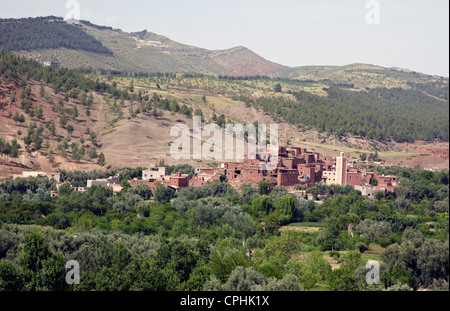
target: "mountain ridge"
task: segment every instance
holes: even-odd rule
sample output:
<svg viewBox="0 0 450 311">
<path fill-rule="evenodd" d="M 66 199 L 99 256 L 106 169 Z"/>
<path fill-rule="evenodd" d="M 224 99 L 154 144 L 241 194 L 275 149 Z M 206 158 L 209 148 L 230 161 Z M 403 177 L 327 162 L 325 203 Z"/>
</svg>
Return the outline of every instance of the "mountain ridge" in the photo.
<svg viewBox="0 0 450 311">
<path fill-rule="evenodd" d="M 374 65 L 357 63 L 341 66 L 318 66 L 314 65 L 291 67 L 276 63 L 266 59 L 243 45 L 221 50 L 210 50 L 181 43 L 174 41 L 168 37 L 144 29 L 136 32 L 127 32 L 108 26 L 100 26 L 82 19 L 79 24 L 70 25 L 64 22 L 62 17 L 49 16 L 47 17 L 16 19 L 0 19 L 0 27 L 6 23 L 22 24 L 27 23 L 38 23 L 53 26 L 59 23 L 51 24 L 51 20 L 66 24 L 84 32 L 88 38 L 95 40 L 92 50 L 68 48 L 63 45 L 57 48 L 45 48 L 25 50 L 18 44 L 17 49 L 12 50 L 17 54 L 40 61 L 53 60 L 68 68 L 90 67 L 97 70 L 101 69 L 134 72 L 186 72 L 213 75 L 246 76 L 261 75 L 284 78 L 307 79 L 334 78 L 338 80 L 348 80 L 352 78 L 348 76 L 341 73 L 354 67 L 363 72 L 373 72 L 384 77 L 401 75 L 411 81 L 415 81 L 417 76 L 423 76 L 439 78 L 440 76 L 417 73 L 411 70 L 394 67 L 390 68 Z M 0 32 L 0 48 L 2 48 L 2 41 L 6 36 L 5 32 Z M 13 40 L 18 36 L 13 36 L 9 40 Z"/>
</svg>

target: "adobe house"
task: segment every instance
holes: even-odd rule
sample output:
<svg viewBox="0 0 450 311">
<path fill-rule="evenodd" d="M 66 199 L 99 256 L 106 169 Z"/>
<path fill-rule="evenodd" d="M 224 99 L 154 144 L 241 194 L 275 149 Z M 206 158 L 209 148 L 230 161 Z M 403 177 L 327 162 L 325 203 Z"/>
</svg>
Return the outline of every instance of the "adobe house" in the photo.
<svg viewBox="0 0 450 311">
<path fill-rule="evenodd" d="M 215 181 L 220 180 L 220 175 L 212 175 L 204 174 L 200 174 L 193 177 L 193 178 L 189 180 L 189 187 L 201 187 L 207 184 L 207 183 L 211 183 Z"/>
<path fill-rule="evenodd" d="M 295 169 L 288 169 L 280 168 L 278 169 L 277 170 L 277 186 L 291 186 L 299 183 L 299 175 L 297 170 Z"/>
<path fill-rule="evenodd" d="M 142 173 L 142 180 L 148 180 L 152 179 L 161 178 L 168 175 L 168 171 L 167 167 L 154 167 L 147 170 L 143 170 Z"/>
<path fill-rule="evenodd" d="M 167 178 L 164 178 L 163 183 L 168 186 L 170 186 L 176 189 L 188 187 L 189 185 L 189 174 L 182 174 L 178 172 L 179 173 L 174 174 Z"/>
<path fill-rule="evenodd" d="M 376 190 L 384 191 L 388 190 L 392 191 L 397 184 L 397 177 L 392 175 L 390 176 L 380 176 L 375 173 L 370 173 L 348 166 L 347 159 L 342 151 L 335 161 L 332 157 L 326 156 L 322 156 L 316 152 L 308 152 L 305 148 L 280 146 L 278 149 L 278 163 L 275 169 L 266 170 L 262 169 L 262 164 L 268 163 L 270 159 L 262 159 L 258 157 L 255 159 L 246 159 L 241 162 L 231 162 L 223 163 L 216 168 L 197 168 L 195 176 L 188 181 L 188 185 L 200 187 L 211 181 L 219 180 L 222 175 L 226 177 L 226 182 L 230 183 L 233 187 L 239 189 L 242 184 L 250 183 L 256 186 L 263 180 L 267 180 L 274 186 L 278 186 L 293 187 L 299 184 L 306 189 L 315 186 L 317 182 L 321 182 L 331 185 L 351 185 L 361 191 L 364 196 L 373 197 Z M 370 186 L 370 179 L 375 176 L 379 181 L 377 190 Z M 167 179 L 167 177 L 162 177 L 162 179 Z"/>
<path fill-rule="evenodd" d="M 362 172 L 360 171 L 354 171 L 349 170 L 347 173 L 346 180 L 346 184 L 357 186 L 362 184 L 364 180 L 362 176 Z"/>
</svg>

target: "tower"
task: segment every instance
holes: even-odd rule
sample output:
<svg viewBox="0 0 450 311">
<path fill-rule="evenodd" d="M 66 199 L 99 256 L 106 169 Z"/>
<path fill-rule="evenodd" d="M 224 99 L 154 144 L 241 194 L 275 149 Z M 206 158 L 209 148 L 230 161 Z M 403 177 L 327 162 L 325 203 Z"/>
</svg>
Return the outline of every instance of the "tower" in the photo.
<svg viewBox="0 0 450 311">
<path fill-rule="evenodd" d="M 344 151 L 339 154 L 341 155 L 336 158 L 336 184 L 341 185 L 346 185 L 347 175 L 347 160 L 344 154 Z"/>
</svg>

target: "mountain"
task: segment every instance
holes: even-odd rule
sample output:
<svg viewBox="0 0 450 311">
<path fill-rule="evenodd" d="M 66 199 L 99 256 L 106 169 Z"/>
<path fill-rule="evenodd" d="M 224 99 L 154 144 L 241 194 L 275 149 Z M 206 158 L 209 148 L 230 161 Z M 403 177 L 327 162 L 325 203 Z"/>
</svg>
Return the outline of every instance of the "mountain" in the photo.
<svg viewBox="0 0 450 311">
<path fill-rule="evenodd" d="M 387 68 L 366 64 L 351 64 L 344 66 L 307 66 L 291 68 L 268 61 L 244 47 L 213 51 L 182 44 L 146 30 L 130 33 L 84 21 L 77 25 L 68 24 L 58 17 L 0 20 L 0 121 L 1 127 L 0 158 L 13 166 L 8 171 L 25 167 L 37 169 L 79 169 L 100 168 L 97 155 L 104 153 L 108 165 L 116 168 L 125 165 L 146 166 L 164 159 L 169 162 L 169 147 L 174 138 L 169 135 L 171 125 L 180 122 L 191 126 L 193 113 L 202 113 L 206 122 L 279 124 L 280 139 L 335 156 L 341 149 L 357 159 L 361 153 L 378 151 L 381 158 L 389 163 L 436 168 L 449 165 L 433 151 L 448 150 L 449 79 L 396 68 Z M 63 67 L 75 68 L 57 70 L 41 65 L 46 60 L 58 61 Z M 16 157 L 10 158 L 18 152 L 14 140 L 21 146 Z M 90 132 L 96 137 L 92 142 Z M 25 121 L 19 121 L 22 114 Z M 13 52 L 4 53 L 1 49 Z"/>
<path fill-rule="evenodd" d="M 136 73 L 161 72 L 185 72 L 211 75 L 244 76 L 267 75 L 267 76 L 303 80 L 327 80 L 340 83 L 352 84 L 359 88 L 388 87 L 400 87 L 406 82 L 413 83 L 433 82 L 443 78 L 414 72 L 406 69 L 388 68 L 366 64 L 351 64 L 344 66 L 311 66 L 291 67 L 280 65 L 265 59 L 243 46 L 222 50 L 209 50 L 176 42 L 167 37 L 146 30 L 128 33 L 108 26 L 99 26 L 87 21 L 81 21 L 77 24 L 69 24 L 61 17 L 49 16 L 44 17 L 13 19 L 0 19 L 0 49 L 13 52 L 42 62 L 50 60 L 58 62 L 64 67 L 71 68 L 89 67 L 96 70 L 124 71 Z"/>
<path fill-rule="evenodd" d="M 169 151 L 174 138 L 170 136 L 171 125 L 182 123 L 192 127 L 192 114 L 202 115 L 206 123 L 248 123 L 278 124 L 281 144 L 289 143 L 315 150 L 325 155 L 337 156 L 340 150 L 345 150 L 349 157 L 358 158 L 363 153 L 378 151 L 379 157 L 388 163 L 435 168 L 448 167 L 448 161 L 440 156 L 440 150 L 448 150 L 448 98 L 448 80 L 416 84 L 405 81 L 400 88 L 359 89 L 350 83 L 334 82 L 328 79 L 310 80 L 281 79 L 265 77 L 243 77 L 161 73 L 127 76 L 122 73 L 95 74 L 85 75 L 73 70 L 48 68 L 38 62 L 0 51 L 0 178 L 25 169 L 101 169 L 99 155 L 104 154 L 108 166 L 115 168 L 126 166 L 137 167 L 158 164 L 161 159 L 173 164 Z M 193 160 L 186 162 L 195 165 L 218 165 L 213 161 L 205 161 L 201 164 Z M 441 136 L 445 141 L 435 140 Z M 428 141 L 417 141 L 422 137 Z"/>
<path fill-rule="evenodd" d="M 229 75 L 255 75 L 283 69 L 284 66 L 266 60 L 244 47 L 236 47 L 225 50 L 208 50 L 178 43 L 164 36 L 153 33 L 146 30 L 130 33 L 108 27 L 95 25 L 87 21 L 82 21 L 78 24 L 67 24 L 61 17 L 47 17 L 16 19 L 0 19 L 0 48 L 7 51 L 12 51 L 39 61 L 52 60 L 60 63 L 63 67 L 78 68 L 82 66 L 97 69 L 104 69 L 139 72 L 189 72 L 206 74 Z"/>
</svg>

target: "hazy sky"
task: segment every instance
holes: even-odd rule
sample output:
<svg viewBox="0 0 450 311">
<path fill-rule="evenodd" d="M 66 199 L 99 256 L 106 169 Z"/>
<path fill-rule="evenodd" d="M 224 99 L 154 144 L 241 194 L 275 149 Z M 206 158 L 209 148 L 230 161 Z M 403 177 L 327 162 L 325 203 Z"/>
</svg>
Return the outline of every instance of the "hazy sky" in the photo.
<svg viewBox="0 0 450 311">
<path fill-rule="evenodd" d="M 369 0 L 168 0 L 130 0 L 126 1 L 114 0 L 102 0 L 96 1 L 78 0 L 80 11 L 80 19 L 88 20 L 96 24 L 110 26 L 130 32 L 144 29 L 167 36 L 173 40 L 186 44 L 209 49 L 224 49 L 242 45 L 247 47 L 267 59 L 287 66 L 322 65 L 342 65 L 359 62 L 389 67 L 401 67 L 429 74 L 449 76 L 449 0 L 371 0 L 379 4 L 379 24 L 367 24 L 366 17 L 373 9 L 365 7 Z M 70 10 L 65 8 L 68 0 L 46 0 L 34 1 L 18 0 L 10 1 L 0 0 L 0 17 L 5 18 L 31 17 L 53 15 L 65 17 Z"/>
</svg>

